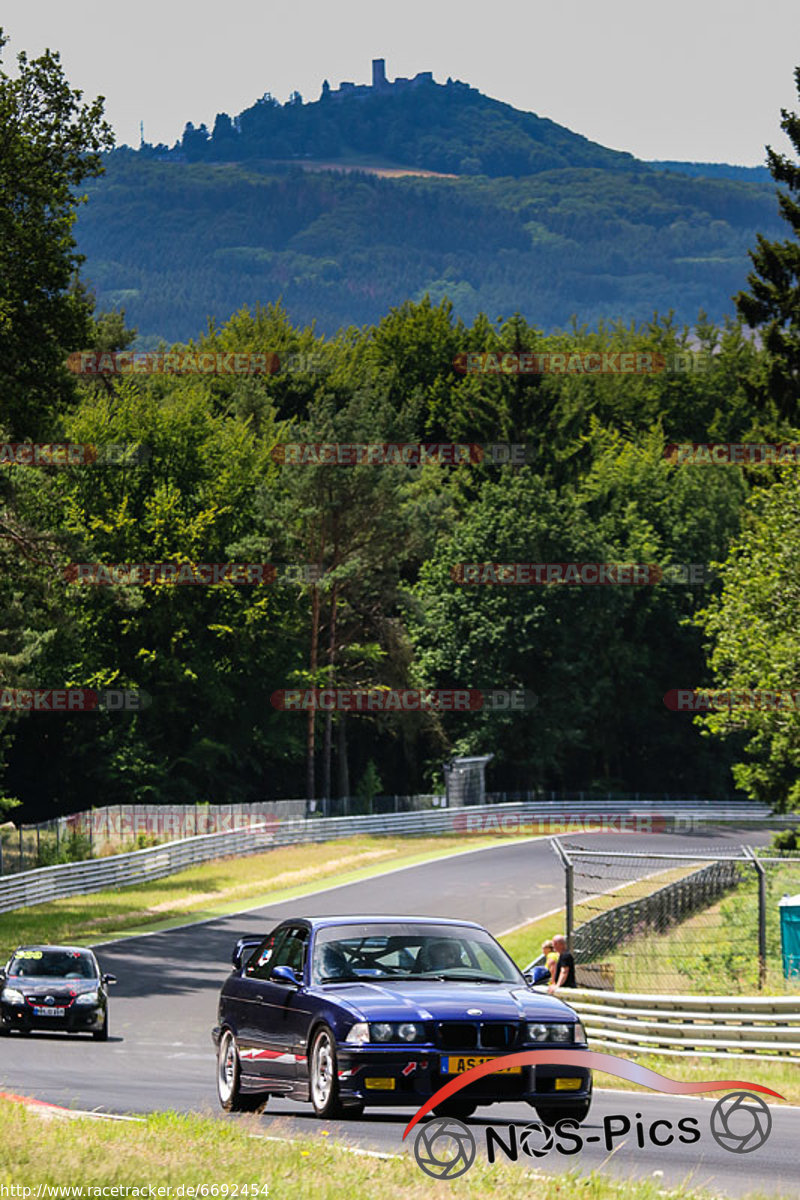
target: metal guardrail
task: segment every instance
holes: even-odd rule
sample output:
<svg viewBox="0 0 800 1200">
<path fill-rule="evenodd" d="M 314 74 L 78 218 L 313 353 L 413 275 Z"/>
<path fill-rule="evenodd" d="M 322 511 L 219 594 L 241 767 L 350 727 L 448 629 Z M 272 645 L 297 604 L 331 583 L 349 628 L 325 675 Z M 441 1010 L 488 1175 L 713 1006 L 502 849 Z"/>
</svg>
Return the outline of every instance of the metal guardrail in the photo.
<svg viewBox="0 0 800 1200">
<path fill-rule="evenodd" d="M 64 897 L 137 884 L 164 877 L 193 865 L 222 857 L 251 854 L 268 848 L 273 844 L 274 834 L 269 829 L 251 830 L 228 833 L 203 835 L 155 847 L 106 858 L 39 868 L 0 879 L 0 912 L 41 904 Z"/>
<path fill-rule="evenodd" d="M 108 857 L 35 869 L 0 878 L 0 912 L 33 905 L 68 896 L 141 883 L 168 875 L 192 865 L 227 856 L 255 853 L 273 846 L 325 841 L 361 834 L 388 835 L 395 834 L 418 835 L 454 832 L 494 832 L 501 830 L 532 834 L 528 822 L 554 822 L 577 817 L 574 805 L 533 802 L 346 817 L 312 818 L 279 821 L 266 818 L 258 828 L 184 838 L 159 846 Z M 681 821 L 764 820 L 770 811 L 763 806 L 713 808 L 642 802 L 615 806 L 605 801 L 590 802 L 584 800 L 580 815 L 585 818 L 639 813 L 644 819 L 655 813 L 671 816 Z"/>
<path fill-rule="evenodd" d="M 732 1058 L 775 1062 L 800 1061 L 800 997 L 657 996 L 648 994 L 628 994 L 577 988 L 560 990 L 559 995 L 578 1013 L 585 1028 L 590 1047 L 636 1054 L 648 1053 L 667 1056 L 707 1057 L 728 1055 Z"/>
</svg>

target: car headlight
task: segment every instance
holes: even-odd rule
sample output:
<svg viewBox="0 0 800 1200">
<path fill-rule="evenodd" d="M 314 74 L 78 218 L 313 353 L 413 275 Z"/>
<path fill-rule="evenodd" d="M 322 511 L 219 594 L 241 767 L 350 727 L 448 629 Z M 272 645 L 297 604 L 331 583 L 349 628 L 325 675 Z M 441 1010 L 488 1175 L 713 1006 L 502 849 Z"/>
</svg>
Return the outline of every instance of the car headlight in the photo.
<svg viewBox="0 0 800 1200">
<path fill-rule="evenodd" d="M 424 1040 L 424 1027 L 418 1023 L 404 1022 L 397 1025 L 397 1032 L 400 1040 L 410 1042 Z"/>
<path fill-rule="evenodd" d="M 10 987 L 5 987 L 2 992 L 2 1000 L 8 1004 L 21 1005 L 25 1003 L 23 994 L 17 989 Z"/>
<path fill-rule="evenodd" d="M 388 1042 L 392 1040 L 395 1032 L 395 1026 L 389 1023 L 372 1023 L 369 1028 L 372 1041 L 379 1042 Z"/>
<path fill-rule="evenodd" d="M 581 1037 L 573 1039 L 573 1028 L 577 1034 L 578 1026 L 562 1023 L 528 1023 L 527 1028 L 528 1040 L 538 1042 L 548 1042 L 567 1043 L 576 1040 L 585 1040 Z"/>
<path fill-rule="evenodd" d="M 346 1043 L 360 1045 L 369 1042 L 370 1038 L 370 1032 L 368 1024 L 362 1021 L 356 1023 L 352 1026 L 345 1039 Z"/>
<path fill-rule="evenodd" d="M 75 1000 L 75 1005 L 96 1005 L 100 1003 L 98 991 L 93 991 L 91 992 L 85 992 L 78 995 Z"/>
<path fill-rule="evenodd" d="M 538 1042 L 542 1042 L 548 1040 L 548 1026 L 540 1023 L 528 1023 L 527 1028 L 527 1035 L 529 1040 Z"/>
</svg>

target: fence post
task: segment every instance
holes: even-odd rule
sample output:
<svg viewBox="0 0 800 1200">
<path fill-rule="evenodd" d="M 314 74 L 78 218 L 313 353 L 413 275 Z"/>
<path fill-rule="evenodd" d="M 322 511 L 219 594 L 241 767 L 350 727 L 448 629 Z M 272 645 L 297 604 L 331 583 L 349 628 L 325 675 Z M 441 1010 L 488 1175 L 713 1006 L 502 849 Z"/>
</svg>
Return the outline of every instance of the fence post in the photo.
<svg viewBox="0 0 800 1200">
<path fill-rule="evenodd" d="M 566 852 L 557 838 L 553 838 L 550 843 L 558 855 L 565 869 L 565 898 L 566 920 L 565 934 L 568 950 L 572 949 L 574 925 L 574 874 L 573 865 Z"/>
<path fill-rule="evenodd" d="M 758 860 L 753 848 L 748 846 L 743 846 L 743 850 L 751 860 L 758 874 L 758 949 L 759 971 L 759 990 L 763 990 L 766 974 L 766 887 L 765 878 L 766 874 L 764 866 Z"/>
<path fill-rule="evenodd" d="M 19 860 L 20 864 L 19 868 L 22 872 L 24 869 L 24 860 L 23 853 L 24 855 L 23 842 L 23 826 L 20 822 L 19 831 Z"/>
</svg>

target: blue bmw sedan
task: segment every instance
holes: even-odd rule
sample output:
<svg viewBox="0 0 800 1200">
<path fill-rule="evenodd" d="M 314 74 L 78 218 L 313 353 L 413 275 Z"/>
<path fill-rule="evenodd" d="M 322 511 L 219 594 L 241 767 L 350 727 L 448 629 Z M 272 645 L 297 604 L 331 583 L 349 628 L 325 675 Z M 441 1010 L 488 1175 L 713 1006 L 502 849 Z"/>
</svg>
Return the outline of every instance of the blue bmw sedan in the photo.
<svg viewBox="0 0 800 1200">
<path fill-rule="evenodd" d="M 449 1081 L 483 1062 L 520 1050 L 563 1047 L 564 1064 L 514 1067 L 473 1081 L 434 1110 L 440 1115 L 467 1118 L 481 1105 L 513 1101 L 529 1102 L 543 1122 L 551 1125 L 561 1118 L 586 1119 L 591 1101 L 591 1071 L 570 1063 L 570 1049 L 587 1049 L 584 1032 L 575 1012 L 559 999 L 530 990 L 538 978 L 527 979 L 492 936 L 477 923 L 432 918 L 379 916 L 336 916 L 287 919 L 262 939 L 242 938 L 233 951 L 233 970 L 222 988 L 213 1040 L 217 1050 L 217 1086 L 220 1103 L 226 1111 L 261 1110 L 270 1095 L 310 1102 L 319 1117 L 360 1115 L 365 1106 L 420 1106 Z"/>
</svg>

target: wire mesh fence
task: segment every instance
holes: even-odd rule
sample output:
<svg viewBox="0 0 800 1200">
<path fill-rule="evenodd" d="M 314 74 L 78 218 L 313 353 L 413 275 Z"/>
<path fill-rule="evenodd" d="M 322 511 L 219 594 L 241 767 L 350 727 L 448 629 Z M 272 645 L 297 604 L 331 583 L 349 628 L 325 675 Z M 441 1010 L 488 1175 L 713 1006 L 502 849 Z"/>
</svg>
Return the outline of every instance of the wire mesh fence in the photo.
<svg viewBox="0 0 800 1200">
<path fill-rule="evenodd" d="M 780 899 L 800 893 L 800 857 L 772 853 L 759 855 L 746 846 L 721 856 L 718 850 L 697 850 L 688 855 L 599 851 L 553 839 L 564 864 L 567 932 L 575 959 L 613 991 L 635 993 L 749 994 L 759 990 L 773 994 L 800 993 L 800 974 L 787 968 L 781 945 Z"/>
</svg>

